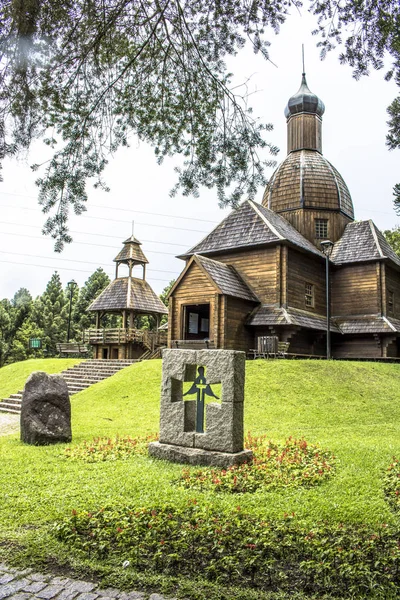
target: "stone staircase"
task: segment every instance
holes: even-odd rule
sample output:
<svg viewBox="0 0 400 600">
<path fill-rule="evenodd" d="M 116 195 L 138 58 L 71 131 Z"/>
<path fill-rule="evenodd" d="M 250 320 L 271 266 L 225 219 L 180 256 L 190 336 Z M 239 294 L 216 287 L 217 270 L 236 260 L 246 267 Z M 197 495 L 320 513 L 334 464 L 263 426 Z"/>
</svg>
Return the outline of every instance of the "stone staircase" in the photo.
<svg viewBox="0 0 400 600">
<path fill-rule="evenodd" d="M 82 362 L 60 373 L 66 382 L 68 387 L 69 393 L 71 395 L 75 394 L 88 387 L 113 375 L 122 369 L 138 361 L 136 360 L 102 360 L 90 359 Z M 20 414 L 22 398 L 22 390 L 8 397 L 0 402 L 0 412 Z"/>
</svg>

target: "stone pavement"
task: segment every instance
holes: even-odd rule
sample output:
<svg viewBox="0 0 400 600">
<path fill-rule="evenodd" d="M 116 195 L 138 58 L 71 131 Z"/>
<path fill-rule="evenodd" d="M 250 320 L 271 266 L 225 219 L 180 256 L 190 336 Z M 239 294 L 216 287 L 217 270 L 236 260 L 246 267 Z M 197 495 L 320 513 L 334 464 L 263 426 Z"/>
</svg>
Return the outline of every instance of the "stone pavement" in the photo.
<svg viewBox="0 0 400 600">
<path fill-rule="evenodd" d="M 164 596 L 154 593 L 150 595 L 137 591 L 123 592 L 114 588 L 100 589 L 98 584 L 70 578 L 39 574 L 31 569 L 19 570 L 0 563 L 0 600 L 6 599 L 19 600 L 131 600 L 167 600 Z"/>
</svg>

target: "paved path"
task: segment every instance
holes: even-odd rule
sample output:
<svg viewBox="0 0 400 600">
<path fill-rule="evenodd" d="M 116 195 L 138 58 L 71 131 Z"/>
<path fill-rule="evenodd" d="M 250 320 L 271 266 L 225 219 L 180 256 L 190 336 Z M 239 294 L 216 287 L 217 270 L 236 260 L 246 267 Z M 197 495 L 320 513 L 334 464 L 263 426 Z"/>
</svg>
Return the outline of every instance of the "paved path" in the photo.
<svg viewBox="0 0 400 600">
<path fill-rule="evenodd" d="M 39 574 L 30 569 L 20 570 L 8 567 L 4 563 L 0 563 L 0 600 L 6 599 L 19 600 L 139 600 L 167 600 L 164 596 L 154 593 L 150 595 L 137 591 L 123 592 L 114 588 L 100 589 L 98 584 L 70 578 Z"/>
<path fill-rule="evenodd" d="M 0 412 L 0 435 L 4 435 L 18 432 L 20 424 L 20 416 L 9 413 L 4 413 Z"/>
</svg>

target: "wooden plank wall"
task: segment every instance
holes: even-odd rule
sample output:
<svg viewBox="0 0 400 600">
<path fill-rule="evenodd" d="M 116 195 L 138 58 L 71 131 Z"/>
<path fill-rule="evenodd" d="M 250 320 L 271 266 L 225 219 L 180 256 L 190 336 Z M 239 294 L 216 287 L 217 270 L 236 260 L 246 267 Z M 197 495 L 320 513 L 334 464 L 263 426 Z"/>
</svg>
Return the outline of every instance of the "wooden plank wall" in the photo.
<svg viewBox="0 0 400 600">
<path fill-rule="evenodd" d="M 293 226 L 298 231 L 321 251 L 320 241 L 322 240 L 315 237 L 315 219 L 328 219 L 328 239 L 335 242 L 343 235 L 345 227 L 352 220 L 337 212 L 321 211 L 304 208 L 306 209 L 289 211 L 281 213 Z"/>
<path fill-rule="evenodd" d="M 277 283 L 279 278 L 279 272 L 277 268 L 277 247 L 271 247 L 258 249 L 237 251 L 215 255 L 213 258 L 226 264 L 234 266 L 245 282 L 249 284 L 262 303 L 273 304 L 279 302 L 277 287 Z"/>
<path fill-rule="evenodd" d="M 380 275 L 377 263 L 361 263 L 359 264 L 345 265 L 335 268 L 332 272 L 332 284 L 331 288 L 332 296 L 332 316 L 364 315 L 365 314 L 377 314 L 381 312 L 380 291 Z"/>
<path fill-rule="evenodd" d="M 253 347 L 254 339 L 254 335 L 253 331 L 245 326 L 245 322 L 248 315 L 254 308 L 255 304 L 245 300 L 230 297 L 225 297 L 227 305 L 227 314 L 225 340 L 224 348 L 228 349 L 241 350 L 246 352 Z"/>
<path fill-rule="evenodd" d="M 289 118 L 287 130 L 287 141 L 288 153 L 294 150 L 303 149 L 315 149 L 322 152 L 322 132 L 321 134 L 322 122 L 318 116 L 304 113 L 303 114 L 295 115 Z"/>
<path fill-rule="evenodd" d="M 174 339 L 182 339 L 183 331 L 183 306 L 193 304 L 210 304 L 210 330 L 215 336 L 215 328 L 218 321 L 215 314 L 216 302 L 216 292 L 215 288 L 196 263 L 192 264 L 170 299 L 169 318 L 169 343 Z"/>
<path fill-rule="evenodd" d="M 388 316 L 391 316 L 397 319 L 400 319 L 400 276 L 399 272 L 386 265 L 385 271 L 386 275 L 386 291 L 392 291 L 394 294 L 394 308 L 393 313 L 389 313 L 387 305 L 388 294 L 386 292 L 386 311 Z"/>
<path fill-rule="evenodd" d="M 371 335 L 354 335 L 350 336 L 336 337 L 332 344 L 332 353 L 334 358 L 380 358 L 382 355 L 382 348 L 380 343 Z"/>
<path fill-rule="evenodd" d="M 288 293 L 288 298 L 287 302 L 289 307 L 305 310 L 321 315 L 326 315 L 325 280 L 325 264 L 323 260 L 316 258 L 312 258 L 289 247 L 288 258 L 288 281 L 287 285 Z M 310 283 L 314 285 L 314 299 L 315 297 L 314 307 L 307 307 L 305 304 L 305 283 Z"/>
</svg>

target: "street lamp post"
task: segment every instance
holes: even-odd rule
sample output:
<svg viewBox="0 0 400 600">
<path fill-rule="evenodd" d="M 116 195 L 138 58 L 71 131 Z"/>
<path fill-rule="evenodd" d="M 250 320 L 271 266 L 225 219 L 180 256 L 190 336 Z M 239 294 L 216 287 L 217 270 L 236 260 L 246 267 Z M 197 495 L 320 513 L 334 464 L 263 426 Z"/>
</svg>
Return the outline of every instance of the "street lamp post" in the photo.
<svg viewBox="0 0 400 600">
<path fill-rule="evenodd" d="M 67 283 L 67 288 L 68 288 L 70 292 L 69 313 L 68 321 L 67 338 L 67 342 L 69 342 L 70 338 L 70 328 L 71 322 L 72 302 L 73 290 L 78 284 L 73 280 L 71 280 L 71 281 Z"/>
<path fill-rule="evenodd" d="M 326 261 L 326 345 L 326 356 L 327 360 L 331 359 L 331 350 L 330 327 L 330 281 L 329 258 L 331 254 L 334 244 L 330 240 L 326 240 L 321 242 L 322 251 L 325 255 Z"/>
</svg>

